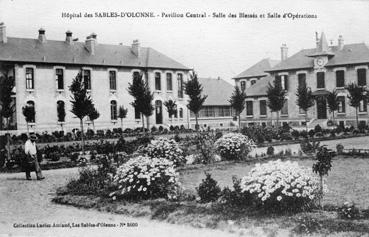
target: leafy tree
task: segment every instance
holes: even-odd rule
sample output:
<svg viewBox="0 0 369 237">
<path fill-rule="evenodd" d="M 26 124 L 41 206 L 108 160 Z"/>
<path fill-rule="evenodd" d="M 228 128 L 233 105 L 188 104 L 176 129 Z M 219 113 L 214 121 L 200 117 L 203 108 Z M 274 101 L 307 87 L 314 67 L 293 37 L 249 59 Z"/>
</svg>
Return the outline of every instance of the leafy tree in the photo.
<svg viewBox="0 0 369 237">
<path fill-rule="evenodd" d="M 82 73 L 81 72 L 77 74 L 77 75 L 73 80 L 71 85 L 69 88 L 72 94 L 71 97 L 72 108 L 71 111 L 76 117 L 80 119 L 81 135 L 82 149 L 83 154 L 84 152 L 84 140 L 83 119 L 87 116 L 88 116 L 93 107 L 92 99 L 91 98 L 87 93 L 87 89 L 84 82 L 82 77 Z"/>
<path fill-rule="evenodd" d="M 163 103 L 167 110 L 169 115 L 170 120 L 172 123 L 172 116 L 176 114 L 177 112 L 177 106 L 176 101 L 170 100 L 168 100 Z"/>
<path fill-rule="evenodd" d="M 131 104 L 135 109 L 137 111 L 141 114 L 142 121 L 142 125 L 143 131 L 145 130 L 143 113 L 142 113 L 144 109 L 143 106 L 143 99 L 145 92 L 146 88 L 145 87 L 145 83 L 143 79 L 143 75 L 141 72 L 138 77 L 133 77 L 133 79 L 132 83 L 129 83 L 128 91 L 130 95 L 134 98 L 134 100 Z"/>
<path fill-rule="evenodd" d="M 277 114 L 277 126 L 279 126 L 279 113 L 283 107 L 285 101 L 286 93 L 286 92 L 279 83 L 276 83 L 275 80 L 273 84 L 269 83 L 268 86 L 267 90 L 268 106 L 272 112 L 276 112 Z"/>
<path fill-rule="evenodd" d="M 65 111 L 65 107 L 63 102 L 58 102 L 57 107 L 57 112 L 58 122 L 60 122 L 61 129 L 63 129 L 63 123 L 65 120 L 66 113 Z"/>
<path fill-rule="evenodd" d="M 123 119 L 126 118 L 128 111 L 129 110 L 123 107 L 125 106 L 119 106 L 118 115 L 119 119 L 120 117 L 121 123 L 121 127 L 123 131 Z"/>
<path fill-rule="evenodd" d="M 239 131 L 241 128 L 241 116 L 240 116 L 242 112 L 245 108 L 245 103 L 246 95 L 243 90 L 242 92 L 238 86 L 234 86 L 234 91 L 229 101 L 232 107 L 235 111 L 238 117 L 239 127 Z"/>
<path fill-rule="evenodd" d="M 304 110 L 305 114 L 305 118 L 306 132 L 308 132 L 307 117 L 308 119 L 308 109 L 314 105 L 314 100 L 311 89 L 309 87 L 308 89 L 305 83 L 297 88 L 297 92 L 296 93 L 297 99 L 296 103 L 300 109 Z"/>
<path fill-rule="evenodd" d="M 26 105 L 22 107 L 22 112 L 25 118 L 27 125 L 27 133 L 29 133 L 29 123 L 34 123 L 35 121 L 35 109 L 33 105 L 27 104 Z"/>
<path fill-rule="evenodd" d="M 326 100 L 327 98 L 327 102 L 329 110 L 332 114 L 333 121 L 335 124 L 335 117 L 334 112 L 338 110 L 339 106 L 338 98 L 337 96 L 337 92 L 338 91 L 334 90 L 328 94 Z"/>
<path fill-rule="evenodd" d="M 154 108 L 152 102 L 154 98 L 153 92 L 152 94 L 149 87 L 150 86 L 146 83 L 144 83 L 144 92 L 142 100 L 139 102 L 141 102 L 142 114 L 146 117 L 147 125 L 147 129 L 150 131 L 149 117 L 153 114 Z"/>
<path fill-rule="evenodd" d="M 187 105 L 188 109 L 191 111 L 195 114 L 196 125 L 195 126 L 197 132 L 199 127 L 198 122 L 198 114 L 202 107 L 207 97 L 207 95 L 202 96 L 203 87 L 202 86 L 199 82 L 197 76 L 197 75 L 194 71 L 190 76 L 191 78 L 185 84 L 185 92 L 189 97 L 189 101 Z"/>
<path fill-rule="evenodd" d="M 93 130 L 95 131 L 95 128 L 94 121 L 100 117 L 100 113 L 97 110 L 94 105 L 92 105 L 90 110 L 87 116 L 88 116 L 93 126 Z"/>
<path fill-rule="evenodd" d="M 354 107 L 356 111 L 356 126 L 358 129 L 358 123 L 359 125 L 358 118 L 358 109 L 360 105 L 360 102 L 366 99 L 366 89 L 363 87 L 356 85 L 358 84 L 352 83 L 351 82 L 346 88 L 349 93 L 348 97 L 350 101 L 350 103 L 349 101 L 350 106 Z"/>
</svg>

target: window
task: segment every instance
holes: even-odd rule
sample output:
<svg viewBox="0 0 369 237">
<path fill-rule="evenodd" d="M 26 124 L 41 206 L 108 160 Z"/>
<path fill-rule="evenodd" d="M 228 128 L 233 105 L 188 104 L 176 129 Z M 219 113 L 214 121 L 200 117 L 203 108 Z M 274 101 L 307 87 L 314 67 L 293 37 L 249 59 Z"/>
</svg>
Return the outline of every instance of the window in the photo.
<svg viewBox="0 0 369 237">
<path fill-rule="evenodd" d="M 276 76 L 275 79 L 275 84 L 279 84 L 280 85 L 282 89 L 287 90 L 288 90 L 288 75 L 283 75 L 279 76 Z"/>
<path fill-rule="evenodd" d="M 298 86 L 299 88 L 302 87 L 306 86 L 306 74 L 304 73 L 300 73 L 297 75 L 298 79 Z"/>
<path fill-rule="evenodd" d="M 266 100 L 261 100 L 259 101 L 260 105 L 260 115 L 262 116 L 266 116 L 267 114 L 267 105 Z"/>
<path fill-rule="evenodd" d="M 180 108 L 179 111 L 179 116 L 182 120 L 183 116 L 183 108 Z"/>
<path fill-rule="evenodd" d="M 91 90 L 91 71 L 89 70 L 83 70 L 83 80 L 85 87 L 87 90 Z"/>
<path fill-rule="evenodd" d="M 30 116 L 29 121 L 26 122 L 35 123 L 35 105 L 34 101 L 27 101 L 26 106 L 27 107 L 28 107 L 30 112 Z"/>
<path fill-rule="evenodd" d="M 367 112 L 367 100 L 365 99 L 363 100 L 361 100 L 360 103 L 359 108 L 359 112 Z"/>
<path fill-rule="evenodd" d="M 64 90 L 64 80 L 63 69 L 56 69 L 55 71 L 56 77 L 56 81 L 57 89 L 60 90 Z"/>
<path fill-rule="evenodd" d="M 132 76 L 133 80 L 136 79 L 138 79 L 140 77 L 140 73 L 136 71 L 135 73 L 134 71 Z"/>
<path fill-rule="evenodd" d="M 253 116 L 253 101 L 246 101 L 246 115 L 249 116 Z"/>
<path fill-rule="evenodd" d="M 306 114 L 306 111 L 301 108 L 299 108 L 299 114 Z"/>
<path fill-rule="evenodd" d="M 172 75 L 171 73 L 167 73 L 166 75 L 167 87 L 167 91 L 171 91 L 173 90 Z"/>
<path fill-rule="evenodd" d="M 183 94 L 183 74 L 179 74 L 181 73 L 177 74 L 178 88 L 178 96 L 179 98 L 183 98 L 184 97 Z"/>
<path fill-rule="evenodd" d="M 57 101 L 57 112 L 58 122 L 65 122 L 65 105 L 64 101 Z"/>
<path fill-rule="evenodd" d="M 139 111 L 135 108 L 134 109 L 135 115 L 135 119 L 140 119 L 141 117 L 141 115 Z"/>
<path fill-rule="evenodd" d="M 318 90 L 320 88 L 325 88 L 325 73 L 323 72 L 317 72 L 316 77 L 317 75 L 317 86 Z"/>
<path fill-rule="evenodd" d="M 32 68 L 26 68 L 26 89 L 34 89 L 34 69 Z"/>
<path fill-rule="evenodd" d="M 338 113 L 345 113 L 345 97 L 343 96 L 339 96 L 337 97 L 338 105 Z"/>
<path fill-rule="evenodd" d="M 256 80 L 251 80 L 251 85 L 254 85 L 256 82 Z"/>
<path fill-rule="evenodd" d="M 241 91 L 245 91 L 246 87 L 246 81 L 241 81 L 240 83 Z"/>
<path fill-rule="evenodd" d="M 159 90 L 160 92 L 161 88 L 161 74 L 158 72 L 156 72 L 155 75 L 155 90 Z"/>
<path fill-rule="evenodd" d="M 281 114 L 284 115 L 288 115 L 288 100 L 286 100 L 285 99 L 284 104 L 281 110 Z"/>
<path fill-rule="evenodd" d="M 117 88 L 116 75 L 116 71 L 111 70 L 110 72 L 109 70 L 109 78 L 110 90 L 114 90 L 114 92 Z"/>
<path fill-rule="evenodd" d="M 365 68 L 361 68 L 357 70 L 358 85 L 361 86 L 366 86 L 367 82 L 366 84 L 366 70 Z"/>
<path fill-rule="evenodd" d="M 111 113 L 111 120 L 117 120 L 117 102 L 114 100 L 113 99 L 110 103 Z"/>
<path fill-rule="evenodd" d="M 341 88 L 345 87 L 345 81 L 344 74 L 344 70 L 337 70 L 336 73 L 336 87 L 340 87 Z"/>
</svg>

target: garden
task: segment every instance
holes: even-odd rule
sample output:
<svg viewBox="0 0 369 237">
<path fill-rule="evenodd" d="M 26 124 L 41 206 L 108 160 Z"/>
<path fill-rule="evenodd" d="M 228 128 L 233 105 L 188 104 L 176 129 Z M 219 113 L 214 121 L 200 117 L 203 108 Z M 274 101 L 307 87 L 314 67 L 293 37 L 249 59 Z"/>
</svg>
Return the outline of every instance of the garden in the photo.
<svg viewBox="0 0 369 237">
<path fill-rule="evenodd" d="M 71 180 L 65 187 L 61 187 L 53 201 L 58 203 L 134 216 L 143 216 L 171 223 L 189 225 L 201 228 L 213 228 L 246 234 L 245 229 L 254 228 L 266 235 L 279 233 L 314 234 L 324 235 L 335 233 L 358 235 L 369 232 L 369 192 L 365 173 L 369 165 L 364 157 L 351 157 L 342 153 L 342 147 L 337 145 L 337 151 L 332 151 L 316 142 L 305 141 L 303 156 L 295 155 L 287 153 L 276 154 L 268 146 L 268 155 L 250 158 L 249 154 L 256 146 L 252 139 L 240 133 L 217 133 L 203 132 L 190 137 L 173 139 L 164 137 L 149 138 L 137 144 L 136 149 L 129 152 L 121 145 L 101 155 L 99 154 L 80 165 L 79 177 Z"/>
</svg>

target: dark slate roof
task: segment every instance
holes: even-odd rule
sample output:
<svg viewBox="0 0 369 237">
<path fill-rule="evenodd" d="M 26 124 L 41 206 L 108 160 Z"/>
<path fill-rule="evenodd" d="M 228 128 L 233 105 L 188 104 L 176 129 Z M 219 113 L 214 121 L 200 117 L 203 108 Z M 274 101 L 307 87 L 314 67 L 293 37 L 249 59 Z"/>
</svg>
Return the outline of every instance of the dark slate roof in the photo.
<svg viewBox="0 0 369 237">
<path fill-rule="evenodd" d="M 242 72 L 238 75 L 233 78 L 235 79 L 239 79 L 243 78 L 256 77 L 266 76 L 267 74 L 265 71 L 270 69 L 280 62 L 279 60 L 274 60 L 267 58 L 265 59 L 263 59 L 254 65 Z"/>
<path fill-rule="evenodd" d="M 7 43 L 0 43 L 0 61 L 26 62 L 41 63 L 66 64 L 91 65 L 125 67 L 136 67 L 140 68 L 144 67 L 151 68 L 176 69 L 183 70 L 190 70 L 190 69 L 165 55 L 149 47 L 140 47 L 141 56 L 139 57 L 132 53 L 130 46 L 102 44 L 98 43 L 95 47 L 95 54 L 91 55 L 85 46 L 85 42 L 75 42 L 71 45 L 63 41 L 48 40 L 44 43 L 42 43 L 37 39 L 13 38 L 8 36 Z"/>
<path fill-rule="evenodd" d="M 247 88 L 245 92 L 247 97 L 255 97 L 266 96 L 267 92 L 268 84 L 273 82 L 274 78 L 271 76 L 267 76 L 265 77 L 260 79 L 254 84 L 248 88 Z"/>
<path fill-rule="evenodd" d="M 202 84 L 203 88 L 203 94 L 208 96 L 204 103 L 205 107 L 206 106 L 225 105 L 230 106 L 229 100 L 233 92 L 234 87 L 229 83 L 222 79 L 206 78 L 200 78 L 198 79 L 201 84 Z"/>
<path fill-rule="evenodd" d="M 364 43 L 359 43 L 355 44 L 351 44 L 345 45 L 341 51 L 337 46 L 330 47 L 330 52 L 334 54 L 329 60 L 326 66 L 334 66 L 352 64 L 369 63 L 369 50 L 368 46 Z M 293 70 L 307 68 L 314 68 L 314 58 L 308 56 L 321 53 L 319 49 L 314 48 L 312 49 L 304 49 L 293 55 L 285 60 L 281 62 L 271 69 L 266 71 L 276 71 Z"/>
</svg>

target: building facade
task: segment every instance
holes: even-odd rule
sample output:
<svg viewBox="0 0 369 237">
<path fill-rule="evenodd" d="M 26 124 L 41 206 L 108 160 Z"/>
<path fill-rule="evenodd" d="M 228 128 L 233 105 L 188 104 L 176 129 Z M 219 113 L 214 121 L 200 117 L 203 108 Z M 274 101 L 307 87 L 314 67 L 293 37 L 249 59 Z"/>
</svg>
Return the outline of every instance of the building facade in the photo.
<svg viewBox="0 0 369 237">
<path fill-rule="evenodd" d="M 328 127 L 328 121 L 332 119 L 332 115 L 329 110 L 324 96 L 335 89 L 338 93 L 339 107 L 335 114 L 335 121 L 344 126 L 350 126 L 355 124 L 355 109 L 349 105 L 348 91 L 345 88 L 348 84 L 353 83 L 366 87 L 368 86 L 369 48 L 365 43 L 349 44 L 345 45 L 342 35 L 339 37 L 337 45 L 329 45 L 323 32 L 319 38 L 316 34 L 315 47 L 310 49 L 304 49 L 289 57 L 287 55 L 286 45 L 281 46 L 282 60 L 279 64 L 265 71 L 270 74 L 258 81 L 246 90 L 247 98 L 244 124 L 270 124 L 276 117 L 275 113 L 272 114 L 267 106 L 267 99 L 266 94 L 268 83 L 278 82 L 286 90 L 287 94 L 285 104 L 280 113 L 280 121 L 297 127 L 305 125 L 305 113 L 296 104 L 297 97 L 296 92 L 299 85 L 305 84 L 310 87 L 315 98 L 314 106 L 308 110 L 308 126 L 313 127 L 318 124 L 324 127 Z M 367 101 L 362 101 L 359 111 L 359 119 L 361 123 L 367 123 L 369 119 L 367 105 Z"/>
<path fill-rule="evenodd" d="M 40 28 L 38 38 L 34 39 L 15 38 L 6 36 L 6 28 L 4 24 L 0 24 L 0 63 L 2 75 L 15 78 L 14 99 L 16 111 L 11 120 L 12 127 L 20 131 L 26 131 L 27 125 L 21 108 L 26 105 L 35 108 L 35 117 L 31 124 L 36 131 L 53 131 L 62 129 L 69 130 L 79 127 L 79 121 L 71 112 L 71 94 L 68 88 L 77 74 L 81 72 L 83 79 L 87 86 L 88 92 L 101 116 L 95 122 L 96 129 L 109 129 L 121 127 L 118 115 L 119 105 L 128 108 L 127 118 L 124 119 L 124 128 L 142 127 L 140 116 L 131 105 L 133 98 L 129 94 L 127 89 L 133 78 L 142 74 L 154 95 L 154 102 L 155 109 L 149 123 L 152 126 L 161 126 L 165 127 L 171 124 L 187 126 L 188 122 L 187 98 L 184 92 L 184 84 L 188 77 L 189 69 L 176 61 L 149 47 L 141 47 L 138 40 L 133 41 L 132 46 L 102 44 L 97 42 L 97 35 L 93 33 L 82 42 L 72 38 L 72 32 L 67 31 L 65 41 L 47 40 L 45 30 Z M 163 106 L 164 101 L 171 99 L 177 101 L 178 109 L 183 111 L 181 116 L 169 122 L 169 117 Z M 64 110 L 66 114 L 64 121 L 58 120 L 58 113 Z M 85 122 L 89 127 L 91 122 L 86 118 Z"/>
</svg>

